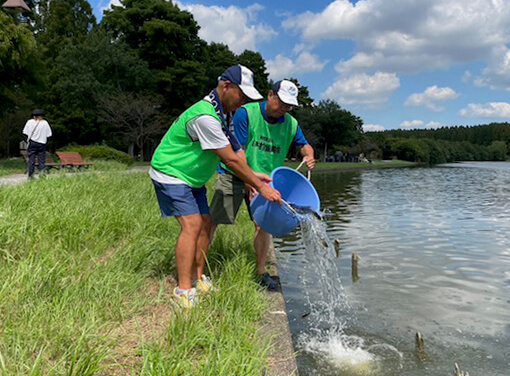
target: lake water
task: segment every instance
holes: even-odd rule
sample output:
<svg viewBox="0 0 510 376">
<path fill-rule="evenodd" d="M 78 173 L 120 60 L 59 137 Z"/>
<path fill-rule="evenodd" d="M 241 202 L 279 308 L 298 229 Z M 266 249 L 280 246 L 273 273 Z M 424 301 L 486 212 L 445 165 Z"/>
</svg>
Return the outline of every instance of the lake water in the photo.
<svg viewBox="0 0 510 376">
<path fill-rule="evenodd" d="M 472 376 L 509 376 L 510 370 L 510 162 L 449 164 L 431 168 L 407 168 L 361 171 L 350 173 L 312 173 L 312 181 L 318 191 L 326 216 L 323 224 L 314 223 L 304 234 L 297 230 L 285 237 L 275 239 L 282 281 L 295 348 L 299 352 L 298 365 L 301 375 L 421 375 L 452 375 L 455 362 Z M 351 271 L 351 255 L 354 251 L 359 255 L 358 279 L 354 280 Z M 425 341 L 425 353 L 418 354 L 415 348 L 415 334 L 420 331 Z M 338 258 L 333 244 L 335 238 L 341 242 Z"/>
</svg>

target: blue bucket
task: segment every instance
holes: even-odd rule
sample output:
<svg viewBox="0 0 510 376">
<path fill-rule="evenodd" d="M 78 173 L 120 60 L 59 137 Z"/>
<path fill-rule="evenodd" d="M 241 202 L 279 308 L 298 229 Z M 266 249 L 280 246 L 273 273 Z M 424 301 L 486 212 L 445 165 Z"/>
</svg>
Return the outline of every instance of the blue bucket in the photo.
<svg viewBox="0 0 510 376">
<path fill-rule="evenodd" d="M 314 187 L 302 174 L 295 170 L 287 167 L 279 167 L 272 172 L 271 177 L 273 180 L 269 185 L 280 192 L 282 199 L 291 204 L 302 207 L 305 207 L 317 213 L 320 211 L 320 201 L 317 193 Z M 258 194 L 251 200 L 250 207 L 252 216 L 259 226 L 265 231 L 275 236 L 283 236 L 289 233 L 300 224 L 297 215 L 293 212 L 284 204 L 271 203 Z"/>
</svg>

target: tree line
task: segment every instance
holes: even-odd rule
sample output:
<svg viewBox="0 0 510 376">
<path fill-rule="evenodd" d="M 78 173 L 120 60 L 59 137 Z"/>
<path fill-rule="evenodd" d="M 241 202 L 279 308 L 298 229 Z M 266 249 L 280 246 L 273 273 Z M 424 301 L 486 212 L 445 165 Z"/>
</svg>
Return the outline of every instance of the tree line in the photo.
<svg viewBox="0 0 510 376">
<path fill-rule="evenodd" d="M 27 14 L 18 14 L 5 10 L 0 11 L 0 41 L 4 41 L 0 50 L 2 80 L 0 84 L 0 155 L 16 155 L 20 136 L 20 129 L 34 107 L 42 108 L 54 131 L 51 148 L 59 148 L 72 143 L 83 144 L 103 143 L 146 159 L 176 116 L 205 95 L 216 85 L 217 79 L 227 67 L 237 64 L 245 65 L 254 72 L 255 85 L 261 93 L 267 93 L 273 82 L 269 80 L 265 62 L 260 53 L 248 50 L 236 55 L 223 43 L 207 43 L 198 36 L 199 26 L 190 13 L 181 10 L 171 2 L 163 0 L 122 0 L 122 4 L 104 12 L 101 22 L 97 23 L 89 3 L 85 0 L 24 0 L 34 12 Z M 361 120 L 332 102 L 321 102 L 315 107 L 306 86 L 302 86 L 296 79 L 291 78 L 300 88 L 300 108 L 296 110 L 308 118 L 311 112 L 323 113 L 325 118 L 337 112 L 343 120 L 336 123 L 336 131 L 313 123 L 303 127 L 308 135 L 320 146 L 327 141 L 334 142 L 333 136 L 355 132 L 361 135 Z"/>
<path fill-rule="evenodd" d="M 371 153 L 379 158 L 389 159 L 395 158 L 429 164 L 435 164 L 459 161 L 502 161 L 507 159 L 510 143 L 510 123 L 492 123 L 487 125 L 444 127 L 438 129 L 392 130 L 381 132 L 372 132 L 365 135 L 366 152 Z"/>
<path fill-rule="evenodd" d="M 199 26 L 190 13 L 167 0 L 121 0 L 122 5 L 106 11 L 98 24 L 88 0 L 24 0 L 33 12 L 20 14 L 4 8 L 0 12 L 0 156 L 18 155 L 18 145 L 21 140 L 21 130 L 33 108 L 42 108 L 54 131 L 50 146 L 54 150 L 72 144 L 86 145 L 103 144 L 138 156 L 143 160 L 149 159 L 154 148 L 173 121 L 182 111 L 207 94 L 216 84 L 218 76 L 230 65 L 243 64 L 254 72 L 255 86 L 263 95 L 268 92 L 273 82 L 269 79 L 265 62 L 260 53 L 248 50 L 236 55 L 225 44 L 204 42 L 198 35 Z M 508 153 L 499 142 L 510 143 L 508 124 L 494 124 L 480 127 L 475 133 L 469 126 L 422 131 L 392 131 L 364 134 L 362 119 L 330 100 L 314 101 L 306 87 L 293 77 L 278 77 L 290 79 L 298 85 L 300 106 L 292 110 L 308 139 L 317 151 L 317 156 L 325 157 L 339 151 L 351 155 L 362 153 L 373 158 L 397 158 L 427 163 L 461 158 L 492 159 Z"/>
</svg>

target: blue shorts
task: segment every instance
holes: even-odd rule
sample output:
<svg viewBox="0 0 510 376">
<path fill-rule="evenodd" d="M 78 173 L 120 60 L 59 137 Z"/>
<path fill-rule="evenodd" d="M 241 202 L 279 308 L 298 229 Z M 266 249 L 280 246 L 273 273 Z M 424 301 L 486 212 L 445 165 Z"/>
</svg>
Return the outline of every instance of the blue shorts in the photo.
<svg viewBox="0 0 510 376">
<path fill-rule="evenodd" d="M 174 216 L 175 217 L 199 214 L 205 215 L 210 213 L 206 195 L 207 190 L 204 186 L 200 188 L 193 188 L 184 184 L 163 184 L 153 180 L 154 185 L 157 198 L 161 211 L 162 217 Z"/>
</svg>

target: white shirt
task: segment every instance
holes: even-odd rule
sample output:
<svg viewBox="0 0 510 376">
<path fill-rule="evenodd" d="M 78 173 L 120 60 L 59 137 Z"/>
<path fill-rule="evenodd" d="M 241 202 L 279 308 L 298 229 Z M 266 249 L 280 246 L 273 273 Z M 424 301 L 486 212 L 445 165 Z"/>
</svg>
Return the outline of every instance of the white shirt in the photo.
<svg viewBox="0 0 510 376">
<path fill-rule="evenodd" d="M 39 120 L 31 119 L 26 122 L 23 130 L 23 134 L 27 135 L 31 140 L 39 143 L 46 144 L 47 142 L 47 138 L 52 136 L 52 132 L 50 126 L 46 120 Z"/>
<path fill-rule="evenodd" d="M 221 123 L 214 117 L 210 115 L 202 115 L 187 123 L 187 132 L 191 140 L 199 142 L 202 149 L 207 150 L 221 149 L 231 144 L 223 132 Z M 150 178 L 159 183 L 166 184 L 187 184 L 182 180 L 156 170 L 151 167 L 149 171 Z"/>
</svg>

